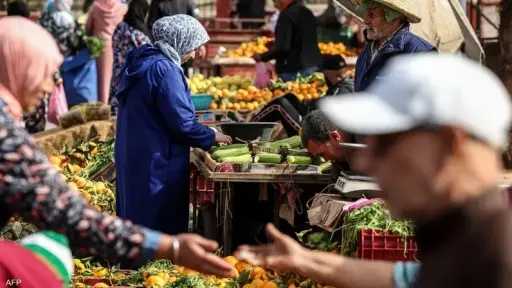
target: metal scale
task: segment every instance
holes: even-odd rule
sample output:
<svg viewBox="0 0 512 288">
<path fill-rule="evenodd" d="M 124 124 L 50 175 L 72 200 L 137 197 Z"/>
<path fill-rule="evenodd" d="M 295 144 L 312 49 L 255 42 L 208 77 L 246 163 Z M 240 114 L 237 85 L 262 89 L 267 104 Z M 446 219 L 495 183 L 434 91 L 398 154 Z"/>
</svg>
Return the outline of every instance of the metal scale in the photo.
<svg viewBox="0 0 512 288">
<path fill-rule="evenodd" d="M 380 196 L 382 193 L 382 191 L 376 182 L 374 178 L 367 176 L 350 173 L 349 171 L 341 171 L 340 175 L 334 185 L 334 189 L 338 191 L 342 194 L 348 197 L 353 198 L 359 198 L 363 196 L 370 198 Z M 352 149 L 364 149 L 367 147 L 365 144 L 353 143 L 340 143 L 340 146 Z"/>
</svg>

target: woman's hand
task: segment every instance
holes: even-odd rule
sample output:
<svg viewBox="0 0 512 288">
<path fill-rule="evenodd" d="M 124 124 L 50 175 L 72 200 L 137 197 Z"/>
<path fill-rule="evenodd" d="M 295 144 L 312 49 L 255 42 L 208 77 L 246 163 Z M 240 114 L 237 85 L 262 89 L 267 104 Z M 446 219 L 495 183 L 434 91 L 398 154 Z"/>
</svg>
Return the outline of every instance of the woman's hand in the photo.
<svg viewBox="0 0 512 288">
<path fill-rule="evenodd" d="M 163 234 L 159 241 L 158 247 L 155 253 L 155 258 L 160 259 L 169 259 L 175 264 L 179 265 L 207 274 L 211 274 L 223 277 L 235 277 L 236 272 L 233 266 L 229 264 L 219 257 L 213 254 L 219 246 L 215 241 L 213 241 L 206 239 L 196 234 L 181 234 L 174 236 Z"/>
<path fill-rule="evenodd" d="M 182 234 L 175 236 L 174 241 L 178 241 L 178 244 L 172 245 L 171 249 L 172 251 L 171 256 L 172 260 L 175 264 L 187 267 L 202 273 L 218 275 L 224 277 L 234 277 L 236 273 L 233 266 L 232 266 L 219 257 L 213 254 L 218 247 L 217 242 L 209 240 L 195 234 Z"/>
<path fill-rule="evenodd" d="M 231 144 L 232 142 L 232 138 L 230 136 L 223 134 L 219 132 L 215 132 L 215 142 L 218 143 Z"/>
<path fill-rule="evenodd" d="M 272 239 L 273 243 L 260 246 L 241 246 L 235 254 L 237 258 L 247 261 L 255 265 L 261 265 L 272 269 L 276 271 L 289 272 L 299 272 L 306 250 L 298 243 L 291 238 L 279 232 L 272 224 L 267 224 L 267 233 L 270 239 Z"/>
</svg>

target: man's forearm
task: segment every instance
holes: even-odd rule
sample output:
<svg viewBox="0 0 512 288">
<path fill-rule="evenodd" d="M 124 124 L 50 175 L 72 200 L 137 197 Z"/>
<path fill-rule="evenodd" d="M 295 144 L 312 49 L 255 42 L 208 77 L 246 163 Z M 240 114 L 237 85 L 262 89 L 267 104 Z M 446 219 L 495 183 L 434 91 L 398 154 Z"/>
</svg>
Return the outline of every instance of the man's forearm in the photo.
<svg viewBox="0 0 512 288">
<path fill-rule="evenodd" d="M 370 261 L 354 259 L 330 253 L 310 251 L 304 251 L 300 267 L 297 267 L 297 272 L 302 275 L 310 278 L 320 283 L 327 285 L 331 285 L 340 288 L 393 288 L 393 271 L 394 263 L 381 261 Z"/>
</svg>

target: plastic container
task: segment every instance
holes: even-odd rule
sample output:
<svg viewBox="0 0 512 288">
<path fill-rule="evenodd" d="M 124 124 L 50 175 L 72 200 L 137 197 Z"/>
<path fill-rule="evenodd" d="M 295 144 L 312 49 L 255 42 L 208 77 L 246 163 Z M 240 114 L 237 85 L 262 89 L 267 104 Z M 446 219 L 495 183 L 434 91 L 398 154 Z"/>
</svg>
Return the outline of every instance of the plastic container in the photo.
<svg viewBox="0 0 512 288">
<path fill-rule="evenodd" d="M 213 99 L 214 98 L 210 95 L 206 94 L 193 94 L 191 98 L 196 111 L 207 110 Z"/>
<path fill-rule="evenodd" d="M 362 259 L 394 261 L 417 261 L 417 254 L 418 248 L 414 237 L 408 237 L 404 238 L 401 236 L 369 229 L 359 231 L 357 256 Z"/>
<path fill-rule="evenodd" d="M 260 141 L 269 141 L 272 135 L 272 132 L 275 127 L 277 123 L 273 122 L 233 122 L 229 123 L 223 123 L 219 125 L 223 133 L 232 137 L 234 142 L 237 142 L 239 138 L 244 141 L 251 141 L 260 138 Z"/>
</svg>

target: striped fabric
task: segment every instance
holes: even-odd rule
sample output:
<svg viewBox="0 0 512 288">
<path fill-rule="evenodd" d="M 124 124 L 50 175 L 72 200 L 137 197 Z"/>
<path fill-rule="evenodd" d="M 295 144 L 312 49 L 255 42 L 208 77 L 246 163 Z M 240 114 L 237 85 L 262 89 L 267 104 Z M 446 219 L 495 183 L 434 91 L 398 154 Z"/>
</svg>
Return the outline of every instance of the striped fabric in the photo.
<svg viewBox="0 0 512 288">
<path fill-rule="evenodd" d="M 21 244 L 28 249 L 31 250 L 45 261 L 63 281 L 66 287 L 70 286 L 73 270 L 72 256 L 69 247 L 68 241 L 66 237 L 53 231 L 42 231 L 44 232 L 39 232 L 26 237 L 21 240 Z"/>
</svg>

